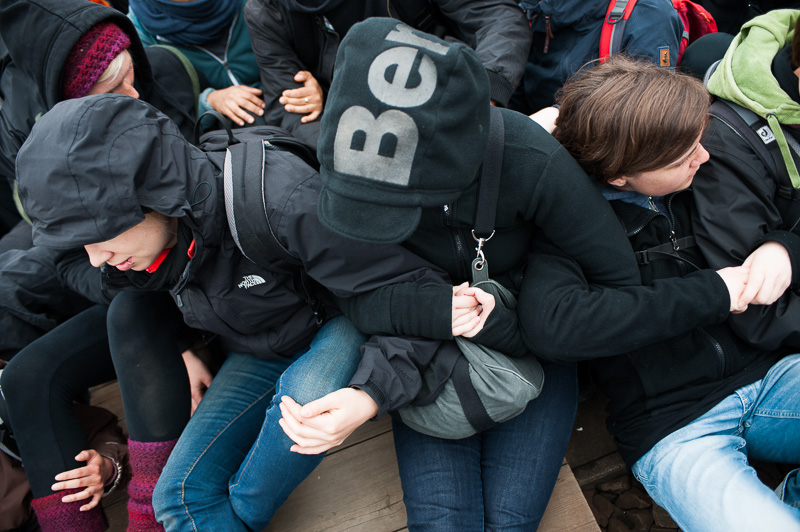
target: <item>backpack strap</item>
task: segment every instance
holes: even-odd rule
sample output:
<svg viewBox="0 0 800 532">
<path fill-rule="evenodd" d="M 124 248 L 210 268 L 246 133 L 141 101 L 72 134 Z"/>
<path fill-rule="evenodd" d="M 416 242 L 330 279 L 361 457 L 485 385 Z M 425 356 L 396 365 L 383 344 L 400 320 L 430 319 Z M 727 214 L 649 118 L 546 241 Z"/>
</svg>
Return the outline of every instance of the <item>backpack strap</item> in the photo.
<svg viewBox="0 0 800 532">
<path fill-rule="evenodd" d="M 441 38 L 446 34 L 446 29 L 437 16 L 438 14 L 433 3 L 429 0 L 390 0 L 389 3 L 397 14 L 399 19 L 414 28 Z"/>
<path fill-rule="evenodd" d="M 622 41 L 626 25 L 637 0 L 611 0 L 603 23 L 601 34 L 599 56 L 601 62 L 605 62 L 611 54 L 618 53 L 622 48 Z"/>
<path fill-rule="evenodd" d="M 784 220 L 784 227 L 790 230 L 800 221 L 800 189 L 794 188 L 781 152 L 769 124 L 752 111 L 728 100 L 717 99 L 711 106 L 711 114 L 731 129 L 751 147 L 776 181 L 776 195 L 775 202 Z M 800 146 L 790 134 L 784 134 L 793 154 L 800 154 Z"/>
<path fill-rule="evenodd" d="M 643 250 L 635 252 L 636 261 L 640 266 L 648 264 L 653 261 L 658 260 L 676 258 L 675 252 L 696 246 L 696 241 L 694 236 L 688 236 L 668 243 L 662 244 Z"/>
</svg>

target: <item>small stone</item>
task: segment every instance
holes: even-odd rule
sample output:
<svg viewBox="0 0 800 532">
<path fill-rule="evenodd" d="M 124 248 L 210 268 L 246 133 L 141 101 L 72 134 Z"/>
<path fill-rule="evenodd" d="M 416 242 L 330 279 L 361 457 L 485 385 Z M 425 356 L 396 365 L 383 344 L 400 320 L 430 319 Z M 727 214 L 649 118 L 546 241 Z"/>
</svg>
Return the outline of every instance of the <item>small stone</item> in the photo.
<svg viewBox="0 0 800 532">
<path fill-rule="evenodd" d="M 592 498 L 592 503 L 590 506 L 596 513 L 594 514 L 599 525 L 604 527 L 607 526 L 609 518 L 617 508 L 613 504 L 613 503 L 601 495 L 597 494 Z"/>
<path fill-rule="evenodd" d="M 633 522 L 634 526 L 633 530 L 637 532 L 651 532 L 651 527 L 653 523 L 653 517 L 650 509 L 634 509 L 627 512 L 627 517 Z"/>
<path fill-rule="evenodd" d="M 597 486 L 598 491 L 620 494 L 631 488 L 630 477 L 627 475 L 621 476 L 602 483 Z"/>
<path fill-rule="evenodd" d="M 651 506 L 651 500 L 647 494 L 637 488 L 631 488 L 631 489 L 621 494 L 616 501 L 616 505 L 621 508 L 627 510 L 639 508 L 647 508 Z"/>
<path fill-rule="evenodd" d="M 653 516 L 655 524 L 660 527 L 673 529 L 677 529 L 678 526 L 666 510 L 665 510 L 656 504 L 653 504 Z"/>
<path fill-rule="evenodd" d="M 623 521 L 616 517 L 612 517 L 609 521 L 607 529 L 607 532 L 631 532 L 632 528 L 628 527 Z"/>
</svg>

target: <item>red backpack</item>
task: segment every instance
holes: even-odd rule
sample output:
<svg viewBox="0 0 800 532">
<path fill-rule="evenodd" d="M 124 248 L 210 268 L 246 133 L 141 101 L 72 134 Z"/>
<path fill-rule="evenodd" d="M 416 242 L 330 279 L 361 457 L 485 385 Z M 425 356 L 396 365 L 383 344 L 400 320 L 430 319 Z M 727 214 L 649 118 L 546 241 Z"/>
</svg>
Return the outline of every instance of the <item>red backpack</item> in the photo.
<svg viewBox="0 0 800 532">
<path fill-rule="evenodd" d="M 676 65 L 679 65 L 684 51 L 687 46 L 698 38 L 709 33 L 717 33 L 717 25 L 711 14 L 702 6 L 689 0 L 672 0 L 673 6 L 677 11 L 683 23 L 683 31 L 679 47 Z M 611 0 L 603 24 L 600 43 L 600 62 L 605 61 L 611 54 L 619 52 L 622 48 L 622 41 L 625 27 L 637 0 Z M 669 64 L 668 57 L 665 64 Z"/>
</svg>

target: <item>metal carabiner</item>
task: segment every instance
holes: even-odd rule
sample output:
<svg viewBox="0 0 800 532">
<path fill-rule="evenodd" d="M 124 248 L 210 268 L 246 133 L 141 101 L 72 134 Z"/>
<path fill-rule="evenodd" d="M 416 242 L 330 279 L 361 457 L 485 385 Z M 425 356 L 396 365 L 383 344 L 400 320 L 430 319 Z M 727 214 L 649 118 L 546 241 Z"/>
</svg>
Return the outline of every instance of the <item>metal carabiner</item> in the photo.
<svg viewBox="0 0 800 532">
<path fill-rule="evenodd" d="M 480 270 L 484 267 L 485 263 L 485 257 L 482 249 L 484 244 L 488 241 L 494 236 L 495 232 L 493 229 L 492 233 L 487 238 L 477 237 L 474 228 L 471 232 L 473 238 L 478 244 L 476 251 L 476 258 L 479 259 L 475 264 L 476 269 Z"/>
</svg>

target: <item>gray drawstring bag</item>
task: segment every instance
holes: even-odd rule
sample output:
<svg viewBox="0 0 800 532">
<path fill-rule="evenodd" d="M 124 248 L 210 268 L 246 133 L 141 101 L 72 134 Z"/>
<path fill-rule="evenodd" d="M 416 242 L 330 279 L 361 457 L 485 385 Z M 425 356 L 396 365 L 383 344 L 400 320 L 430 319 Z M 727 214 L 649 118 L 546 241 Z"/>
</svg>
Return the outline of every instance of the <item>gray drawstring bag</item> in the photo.
<svg viewBox="0 0 800 532">
<path fill-rule="evenodd" d="M 399 410 L 400 417 L 406 425 L 423 434 L 446 439 L 458 439 L 465 438 L 510 419 L 523 412 L 528 403 L 541 393 L 544 380 L 544 373 L 540 364 L 532 354 L 519 358 L 513 358 L 457 336 L 454 342 L 443 342 L 423 376 L 422 388 L 415 401 Z M 495 281 L 487 279 L 472 284 L 495 296 L 497 304 L 503 304 L 513 310 L 516 306 L 516 299 L 508 290 Z"/>
</svg>

